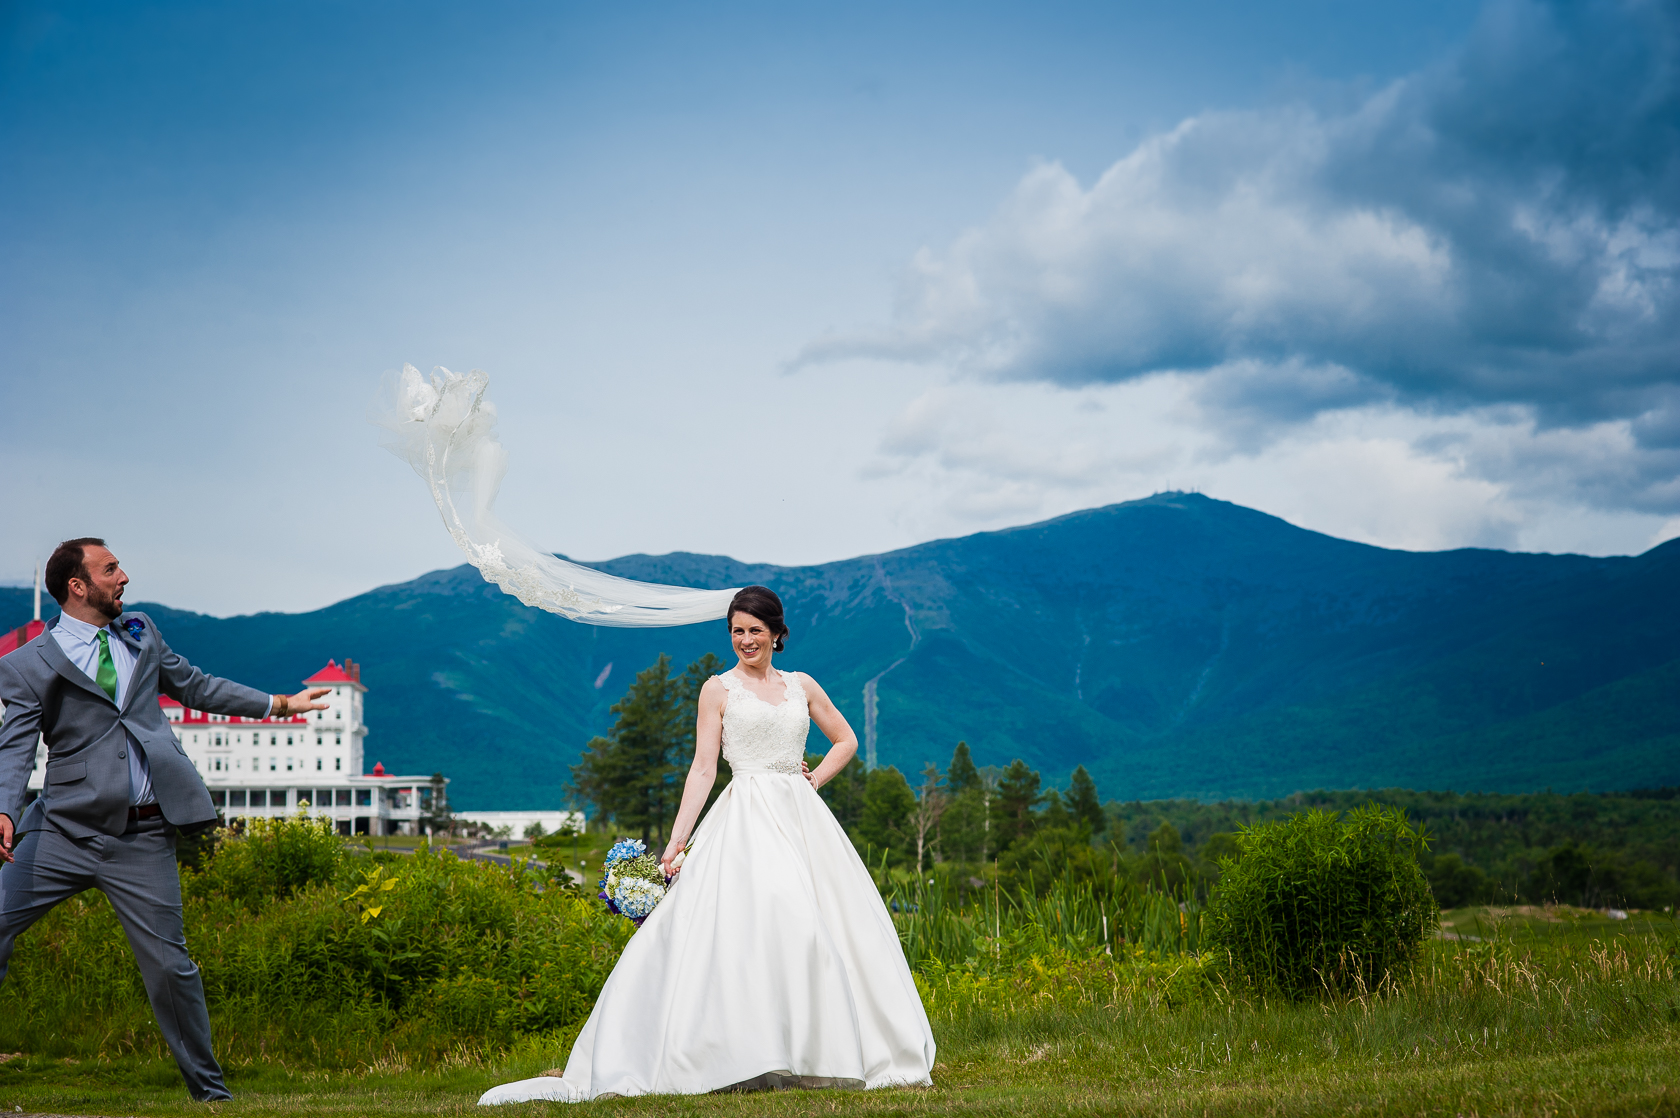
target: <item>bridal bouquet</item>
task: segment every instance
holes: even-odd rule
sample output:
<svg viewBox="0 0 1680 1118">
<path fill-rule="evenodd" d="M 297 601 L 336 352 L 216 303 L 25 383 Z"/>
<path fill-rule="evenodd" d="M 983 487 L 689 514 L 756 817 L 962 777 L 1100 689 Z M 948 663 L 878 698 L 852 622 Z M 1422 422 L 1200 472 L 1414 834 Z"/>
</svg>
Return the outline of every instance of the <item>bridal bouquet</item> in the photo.
<svg viewBox="0 0 1680 1118">
<path fill-rule="evenodd" d="M 647 852 L 646 845 L 639 840 L 624 838 L 612 845 L 605 859 L 605 870 L 599 895 L 611 912 L 624 916 L 640 926 L 665 895 L 669 884 L 656 858 Z"/>
</svg>

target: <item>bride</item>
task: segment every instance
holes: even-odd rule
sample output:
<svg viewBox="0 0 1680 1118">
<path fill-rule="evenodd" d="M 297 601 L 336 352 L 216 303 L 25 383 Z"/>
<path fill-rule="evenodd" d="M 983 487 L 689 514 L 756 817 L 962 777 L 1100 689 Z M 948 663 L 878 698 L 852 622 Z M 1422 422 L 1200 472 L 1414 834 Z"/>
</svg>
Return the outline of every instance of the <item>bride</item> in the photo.
<svg viewBox="0 0 1680 1118">
<path fill-rule="evenodd" d="M 853 759 L 857 741 L 845 719 L 812 678 L 771 666 L 788 633 L 780 599 L 769 589 L 752 585 L 734 594 L 726 617 L 738 665 L 706 682 L 700 694 L 695 755 L 662 867 L 678 880 L 627 945 L 571 1051 L 562 1078 L 547 1076 L 497 1086 L 481 1096 L 481 1106 L 537 1100 L 579 1101 L 608 1096 L 790 1087 L 868 1088 L 929 1083 L 936 1045 L 890 917 L 864 864 L 816 791 Z M 804 745 L 812 719 L 834 744 L 815 771 L 804 771 Z M 696 834 L 693 828 L 713 784 L 720 748 L 734 775 Z"/>
</svg>

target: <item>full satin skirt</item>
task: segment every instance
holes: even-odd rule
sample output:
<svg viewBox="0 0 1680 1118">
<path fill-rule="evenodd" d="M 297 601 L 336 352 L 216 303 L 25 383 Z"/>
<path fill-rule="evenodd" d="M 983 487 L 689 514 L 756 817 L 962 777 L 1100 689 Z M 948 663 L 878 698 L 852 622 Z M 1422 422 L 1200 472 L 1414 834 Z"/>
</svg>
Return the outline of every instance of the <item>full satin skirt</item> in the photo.
<svg viewBox="0 0 1680 1118">
<path fill-rule="evenodd" d="M 802 776 L 771 773 L 736 775 L 698 828 L 678 881 L 625 948 L 569 1056 L 563 1078 L 543 1077 L 496 1086 L 480 1099 L 482 1105 L 538 1100 L 579 1101 L 610 1095 L 691 1094 L 730 1088 L 805 1086 L 868 1088 L 929 1083 L 936 1045 L 891 919 L 865 866 L 827 807 Z"/>
</svg>

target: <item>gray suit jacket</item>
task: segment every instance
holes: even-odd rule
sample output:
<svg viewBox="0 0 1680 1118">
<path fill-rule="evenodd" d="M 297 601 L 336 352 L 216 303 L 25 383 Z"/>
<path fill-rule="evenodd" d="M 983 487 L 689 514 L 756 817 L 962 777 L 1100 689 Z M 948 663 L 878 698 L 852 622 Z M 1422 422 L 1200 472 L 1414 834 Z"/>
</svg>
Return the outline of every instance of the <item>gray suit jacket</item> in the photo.
<svg viewBox="0 0 1680 1118">
<path fill-rule="evenodd" d="M 44 734 L 48 750 L 43 792 L 16 827 L 20 831 L 35 830 L 46 821 L 73 839 L 124 833 L 130 796 L 127 729 L 141 744 L 148 760 L 154 793 L 166 821 L 182 827 L 211 821 L 217 816 L 204 782 L 177 741 L 157 701 L 160 692 L 197 711 L 261 718 L 270 704 L 269 694 L 227 680 L 208 676 L 171 651 L 148 616 L 127 611 L 118 620 L 119 628 L 132 617 L 145 623 L 137 640 L 123 631 L 120 637 L 137 655 L 122 709 L 66 657 L 51 633 L 57 618 L 36 638 L 0 660 L 0 700 L 6 707 L 0 730 L 0 811 L 16 822 L 35 759 L 37 734 Z"/>
</svg>

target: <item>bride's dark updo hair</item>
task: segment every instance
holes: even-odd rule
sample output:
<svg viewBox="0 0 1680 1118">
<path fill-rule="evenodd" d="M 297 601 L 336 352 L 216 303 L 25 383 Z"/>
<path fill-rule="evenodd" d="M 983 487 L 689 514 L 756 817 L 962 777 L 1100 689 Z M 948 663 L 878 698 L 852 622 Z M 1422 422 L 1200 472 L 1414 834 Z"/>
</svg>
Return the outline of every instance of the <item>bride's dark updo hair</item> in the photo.
<svg viewBox="0 0 1680 1118">
<path fill-rule="evenodd" d="M 790 634 L 784 620 L 784 610 L 780 598 L 768 588 L 760 585 L 753 585 L 742 589 L 732 598 L 726 618 L 726 625 L 732 627 L 733 616 L 739 612 L 744 612 L 764 623 L 774 637 L 773 652 L 784 652 L 784 638 Z"/>
</svg>

